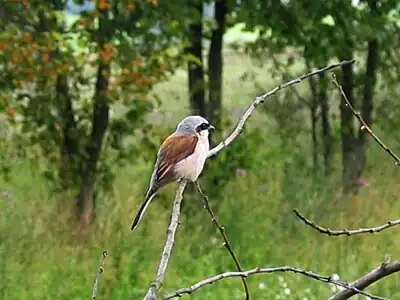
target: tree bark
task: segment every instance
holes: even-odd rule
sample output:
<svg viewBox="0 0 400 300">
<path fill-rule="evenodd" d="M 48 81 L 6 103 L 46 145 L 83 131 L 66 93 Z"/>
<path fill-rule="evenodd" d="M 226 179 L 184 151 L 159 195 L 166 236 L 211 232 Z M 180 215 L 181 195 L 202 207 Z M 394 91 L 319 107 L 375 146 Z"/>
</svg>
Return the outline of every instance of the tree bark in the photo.
<svg viewBox="0 0 400 300">
<path fill-rule="evenodd" d="M 310 109 L 311 124 L 312 138 L 312 148 L 313 166 L 315 173 L 318 169 L 319 164 L 318 159 L 318 147 L 317 128 L 317 124 L 318 118 L 317 114 L 318 106 L 318 102 L 314 101 L 317 99 L 313 98 L 312 103 Z"/>
<path fill-rule="evenodd" d="M 222 53 L 223 45 L 223 36 L 225 31 L 226 23 L 227 4 L 225 0 L 215 0 L 215 15 L 214 17 L 217 24 L 217 28 L 213 29 L 208 57 L 208 80 L 209 84 L 208 109 L 208 119 L 215 127 L 220 128 L 221 122 L 222 98 L 222 84 L 223 62 L 223 57 Z"/>
<path fill-rule="evenodd" d="M 61 157 L 61 162 L 59 174 L 63 190 L 65 191 L 73 187 L 76 182 L 74 178 L 78 177 L 76 173 L 78 171 L 77 166 L 78 152 L 76 140 L 76 131 L 77 127 L 68 85 L 68 80 L 67 76 L 63 74 L 59 74 L 57 78 L 56 87 L 56 96 L 57 100 L 60 105 L 60 109 L 59 112 L 62 122 L 61 126 L 63 135 L 60 147 Z"/>
<path fill-rule="evenodd" d="M 109 124 L 109 106 L 107 93 L 109 84 L 110 73 L 111 71 L 109 62 L 106 62 L 100 59 L 99 63 L 95 88 L 94 102 L 92 120 L 92 128 L 88 143 L 86 147 L 86 153 L 87 157 L 82 166 L 83 174 L 80 190 L 77 201 L 78 216 L 84 227 L 86 227 L 92 223 L 94 219 L 95 198 L 94 187 L 96 176 L 97 163 L 102 149 L 102 145 L 105 134 Z M 97 39 L 99 51 L 104 50 L 105 43 L 109 40 L 108 33 L 109 25 L 108 12 L 104 9 L 99 20 L 98 38 Z"/>
<path fill-rule="evenodd" d="M 363 102 L 361 110 L 361 114 L 363 118 L 370 127 L 373 121 L 372 117 L 373 111 L 373 93 L 376 81 L 376 77 L 378 61 L 378 41 L 374 38 L 369 40 L 368 45 L 368 50 L 366 66 L 366 72 L 364 81 L 363 98 Z M 366 164 L 366 143 L 367 133 L 360 127 L 358 135 L 358 147 L 359 149 L 357 157 L 358 157 L 358 161 L 356 173 L 356 177 L 358 178 L 361 176 Z M 371 14 L 376 15 L 377 11 L 377 5 L 376 0 L 370 0 L 369 5 L 371 10 Z"/>
<path fill-rule="evenodd" d="M 321 112 L 321 120 L 323 151 L 323 158 L 324 162 L 325 174 L 330 174 L 332 167 L 332 158 L 333 150 L 332 152 L 333 143 L 330 123 L 329 118 L 329 108 L 327 92 L 327 81 L 323 72 L 319 76 L 319 95 L 318 95 Z"/>
<path fill-rule="evenodd" d="M 312 149 L 313 167 L 315 172 L 318 168 L 319 163 L 318 160 L 318 146 L 317 127 L 317 123 L 318 119 L 317 112 L 319 104 L 318 99 L 318 82 L 315 78 L 311 77 L 308 81 L 309 81 L 312 96 L 309 105 L 307 105 L 310 110 L 311 131 L 312 145 L 311 144 Z M 308 70 L 312 70 L 312 65 L 311 63 L 312 59 L 305 50 L 304 56 L 306 64 Z"/>
<path fill-rule="evenodd" d="M 190 96 L 189 103 L 192 114 L 200 115 L 204 117 L 207 117 L 205 94 L 205 90 L 204 71 L 202 50 L 203 38 L 203 26 L 202 22 L 203 10 L 203 3 L 193 5 L 199 15 L 199 19 L 191 24 L 189 26 L 189 34 L 190 46 L 188 47 L 187 52 L 191 57 L 188 63 L 188 87 Z"/>
<path fill-rule="evenodd" d="M 351 110 L 346 106 L 344 101 L 340 101 L 340 120 L 341 130 L 342 152 L 342 171 L 343 189 L 344 193 L 350 192 L 353 188 L 354 173 L 355 163 L 355 141 L 353 120 L 353 116 Z M 354 83 L 354 78 L 353 65 L 347 65 L 343 67 L 343 76 L 342 83 L 343 89 L 348 98 L 349 102 L 354 105 L 353 89 Z M 346 59 L 353 59 L 352 50 L 347 51 Z"/>
</svg>

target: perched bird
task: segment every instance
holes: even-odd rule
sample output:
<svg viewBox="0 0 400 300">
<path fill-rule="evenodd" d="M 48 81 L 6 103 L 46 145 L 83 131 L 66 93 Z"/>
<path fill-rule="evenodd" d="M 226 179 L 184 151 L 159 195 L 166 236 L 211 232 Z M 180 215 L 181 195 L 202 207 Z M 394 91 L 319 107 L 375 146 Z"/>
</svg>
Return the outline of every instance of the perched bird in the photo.
<svg viewBox="0 0 400 300">
<path fill-rule="evenodd" d="M 152 200 L 160 188 L 171 182 L 182 179 L 196 181 L 203 169 L 209 150 L 209 141 L 208 137 L 210 131 L 216 129 L 206 119 L 200 116 L 187 116 L 178 125 L 174 133 L 167 137 L 161 145 L 158 152 L 154 169 L 151 178 L 149 186 L 144 199 L 131 226 L 131 230 L 135 229 Z"/>
</svg>

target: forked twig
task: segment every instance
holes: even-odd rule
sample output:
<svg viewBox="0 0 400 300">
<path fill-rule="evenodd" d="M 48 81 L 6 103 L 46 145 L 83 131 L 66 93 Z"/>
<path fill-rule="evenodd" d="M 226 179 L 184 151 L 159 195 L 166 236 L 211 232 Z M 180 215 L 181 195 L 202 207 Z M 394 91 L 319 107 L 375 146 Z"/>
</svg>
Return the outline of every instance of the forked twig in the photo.
<svg viewBox="0 0 400 300">
<path fill-rule="evenodd" d="M 102 254 L 102 257 L 98 271 L 93 284 L 91 299 L 94 300 L 96 299 L 97 295 L 98 287 L 100 280 L 102 274 L 104 270 L 103 266 L 106 258 L 108 254 L 106 250 L 104 250 Z"/>
<path fill-rule="evenodd" d="M 212 221 L 218 229 L 224 241 L 224 245 L 228 251 L 234 262 L 238 271 L 243 273 L 240 263 L 235 254 L 231 246 L 227 235 L 224 227 L 220 225 L 218 221 L 209 204 L 208 197 L 208 196 L 204 194 L 198 181 L 196 181 L 196 187 L 203 199 L 204 205 L 211 217 Z M 246 300 L 250 299 L 250 297 L 248 285 L 246 277 L 242 277 L 242 280 L 245 291 L 245 298 Z"/>
<path fill-rule="evenodd" d="M 173 209 L 169 226 L 167 232 L 167 236 L 166 240 L 161 257 L 160 262 L 158 266 L 156 280 L 152 283 L 151 283 L 147 293 L 144 298 L 144 300 L 155 300 L 157 292 L 162 284 L 172 250 L 175 240 L 175 235 L 178 227 L 181 205 L 183 197 L 183 193 L 186 186 L 187 181 L 182 179 L 177 190 L 175 198 L 173 205 Z"/>
<path fill-rule="evenodd" d="M 374 234 L 372 233 L 377 233 L 388 228 L 398 225 L 400 225 L 400 219 L 392 221 L 388 221 L 387 223 L 380 226 L 368 228 L 361 228 L 353 230 L 345 229 L 334 230 L 329 228 L 323 227 L 319 225 L 313 221 L 309 219 L 308 219 L 297 210 L 295 208 L 293 211 L 297 216 L 299 218 L 307 225 L 311 227 L 319 232 L 323 234 L 326 234 L 330 236 L 335 236 L 346 235 L 348 236 L 369 233 Z"/>
<path fill-rule="evenodd" d="M 380 297 L 363 291 L 352 285 L 338 280 L 334 280 L 331 276 L 326 276 L 315 273 L 310 271 L 306 271 L 295 267 L 285 266 L 280 267 L 262 268 L 255 268 L 247 271 L 241 272 L 227 272 L 216 275 L 202 280 L 188 287 L 177 290 L 168 294 L 163 297 L 163 299 L 171 299 L 177 297 L 179 297 L 184 294 L 190 294 L 199 289 L 207 285 L 212 284 L 218 281 L 226 278 L 237 277 L 246 277 L 258 274 L 268 273 L 283 272 L 291 272 L 303 275 L 305 276 L 322 282 L 329 283 L 342 287 L 345 289 L 351 290 L 354 294 L 361 294 L 370 298 L 370 299 L 383 300 L 387 300 L 387 298 Z"/>
<path fill-rule="evenodd" d="M 336 76 L 333 72 L 332 75 L 332 82 L 338 89 L 342 97 L 345 102 L 346 107 L 347 107 L 351 110 L 352 114 L 356 117 L 361 124 L 361 130 L 365 130 L 380 146 L 383 150 L 384 150 L 395 160 L 395 164 L 396 166 L 400 166 L 400 158 L 381 140 L 372 130 L 369 126 L 364 120 L 360 112 L 356 111 L 348 99 L 342 87 L 337 80 Z"/>
</svg>

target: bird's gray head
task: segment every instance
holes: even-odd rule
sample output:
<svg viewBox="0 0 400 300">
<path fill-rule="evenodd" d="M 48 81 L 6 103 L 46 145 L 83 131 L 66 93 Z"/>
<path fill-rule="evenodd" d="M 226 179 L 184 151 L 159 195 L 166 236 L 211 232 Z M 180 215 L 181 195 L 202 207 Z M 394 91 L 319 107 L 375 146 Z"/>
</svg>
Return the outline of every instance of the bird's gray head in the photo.
<svg viewBox="0 0 400 300">
<path fill-rule="evenodd" d="M 191 134 L 198 134 L 202 135 L 204 134 L 208 135 L 209 131 L 216 129 L 204 118 L 200 116 L 188 116 L 183 119 L 178 125 L 176 129 L 176 132 L 180 133 Z"/>
</svg>

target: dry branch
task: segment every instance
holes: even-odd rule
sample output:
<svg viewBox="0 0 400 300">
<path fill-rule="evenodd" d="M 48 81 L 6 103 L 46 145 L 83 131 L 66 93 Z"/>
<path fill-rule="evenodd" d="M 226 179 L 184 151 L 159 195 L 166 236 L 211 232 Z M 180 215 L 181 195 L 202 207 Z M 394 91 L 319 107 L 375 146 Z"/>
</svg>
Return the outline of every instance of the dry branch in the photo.
<svg viewBox="0 0 400 300">
<path fill-rule="evenodd" d="M 368 297 L 372 299 L 382 300 L 387 298 L 380 297 L 363 291 L 356 287 L 351 284 L 346 283 L 338 280 L 334 280 L 331 276 L 326 276 L 315 273 L 310 271 L 306 271 L 295 267 L 285 266 L 280 267 L 262 268 L 256 268 L 243 272 L 227 272 L 216 275 L 202 280 L 188 287 L 177 290 L 168 294 L 163 297 L 163 299 L 170 299 L 174 298 L 179 297 L 184 294 L 190 294 L 199 289 L 207 285 L 212 284 L 218 281 L 226 278 L 239 277 L 246 277 L 258 274 L 272 273 L 279 272 L 291 272 L 303 275 L 305 276 L 322 282 L 329 283 L 339 286 L 351 291 L 355 294 L 361 294 Z"/>
<path fill-rule="evenodd" d="M 395 166 L 400 166 L 400 158 L 386 145 L 383 142 L 372 130 L 369 126 L 364 120 L 361 115 L 360 112 L 356 111 L 348 99 L 342 87 L 338 82 L 335 74 L 333 72 L 332 75 L 332 80 L 333 84 L 337 87 L 342 97 L 345 102 L 346 107 L 348 107 L 351 111 L 354 116 L 358 119 L 361 124 L 361 130 L 366 130 L 369 135 L 379 144 L 381 148 L 387 152 L 395 161 Z"/>
<path fill-rule="evenodd" d="M 97 296 L 98 286 L 100 281 L 101 275 L 103 272 L 104 271 L 103 266 L 106 258 L 108 254 L 106 250 L 104 250 L 102 254 L 102 257 L 98 271 L 93 284 L 91 300 L 95 300 Z"/>
<path fill-rule="evenodd" d="M 364 289 L 375 282 L 385 277 L 397 272 L 400 272 L 400 260 L 384 263 L 380 266 L 366 274 L 349 285 L 356 288 L 360 290 Z M 345 300 L 358 293 L 350 289 L 346 289 L 339 292 L 330 298 L 330 300 Z"/>
<path fill-rule="evenodd" d="M 274 95 L 279 91 L 283 89 L 300 83 L 306 79 L 311 77 L 348 64 L 353 64 L 356 60 L 346 60 L 337 64 L 331 65 L 324 68 L 313 71 L 296 78 L 280 85 L 268 92 L 262 95 L 257 97 L 247 109 L 244 114 L 240 119 L 237 125 L 231 134 L 225 140 L 209 151 L 208 157 L 214 156 L 238 137 L 243 128 L 244 124 L 251 115 L 257 105 L 264 102 L 268 98 Z M 150 286 L 144 300 L 152 300 L 156 299 L 156 294 L 162 283 L 172 249 L 179 219 L 180 209 L 180 205 L 183 197 L 182 195 L 187 181 L 182 181 L 177 191 L 174 203 L 174 210 L 172 214 L 171 221 L 168 229 L 166 241 L 157 272 L 157 278 Z M 228 277 L 236 277 L 238 276 L 243 277 L 243 275 L 236 275 Z M 242 272 L 235 272 L 240 274 Z"/>
<path fill-rule="evenodd" d="M 354 60 L 345 60 L 337 64 L 331 65 L 311 72 L 303 75 L 297 78 L 291 80 L 276 87 L 270 91 L 260 96 L 256 97 L 252 104 L 248 107 L 244 114 L 240 119 L 236 127 L 230 135 L 225 140 L 220 143 L 215 147 L 209 151 L 208 158 L 215 155 L 224 148 L 226 147 L 239 136 L 243 128 L 245 123 L 252 113 L 257 106 L 262 103 L 268 98 L 274 95 L 279 91 L 283 89 L 300 83 L 306 79 L 319 74 L 326 72 L 330 70 L 350 64 L 352 64 L 356 61 Z"/>
<path fill-rule="evenodd" d="M 198 190 L 200 194 L 203 198 L 204 204 L 211 217 L 212 221 L 218 229 L 223 238 L 224 242 L 224 246 L 226 247 L 236 266 L 238 272 L 243 272 L 243 269 L 241 267 L 239 260 L 237 259 L 235 254 L 232 248 L 227 235 L 224 227 L 220 225 L 211 208 L 209 204 L 208 197 L 208 196 L 204 194 L 198 181 L 196 184 Z M 244 286 L 245 292 L 245 300 L 250 299 L 250 297 L 248 285 L 246 277 L 241 277 Z"/>
<path fill-rule="evenodd" d="M 155 300 L 157 291 L 161 287 L 168 264 L 169 260 L 172 250 L 175 239 L 175 235 L 178 227 L 181 205 L 183 197 L 183 193 L 186 186 L 187 181 L 183 179 L 180 183 L 176 193 L 175 199 L 173 203 L 173 209 L 169 226 L 167 232 L 167 236 L 166 240 L 161 257 L 160 262 L 158 266 L 156 280 L 152 283 L 151 283 L 147 293 L 144 298 L 144 300 Z"/>
<path fill-rule="evenodd" d="M 323 227 L 312 221 L 308 219 L 298 211 L 296 209 L 292 211 L 297 215 L 298 219 L 299 218 L 307 225 L 311 227 L 319 232 L 323 234 L 326 234 L 330 236 L 336 236 L 345 235 L 349 236 L 354 235 L 370 233 L 377 233 L 388 228 L 398 225 L 400 225 L 400 219 L 392 221 L 388 221 L 387 223 L 380 226 L 368 228 L 361 228 L 353 230 L 345 229 L 334 230 L 332 229 Z"/>
</svg>

